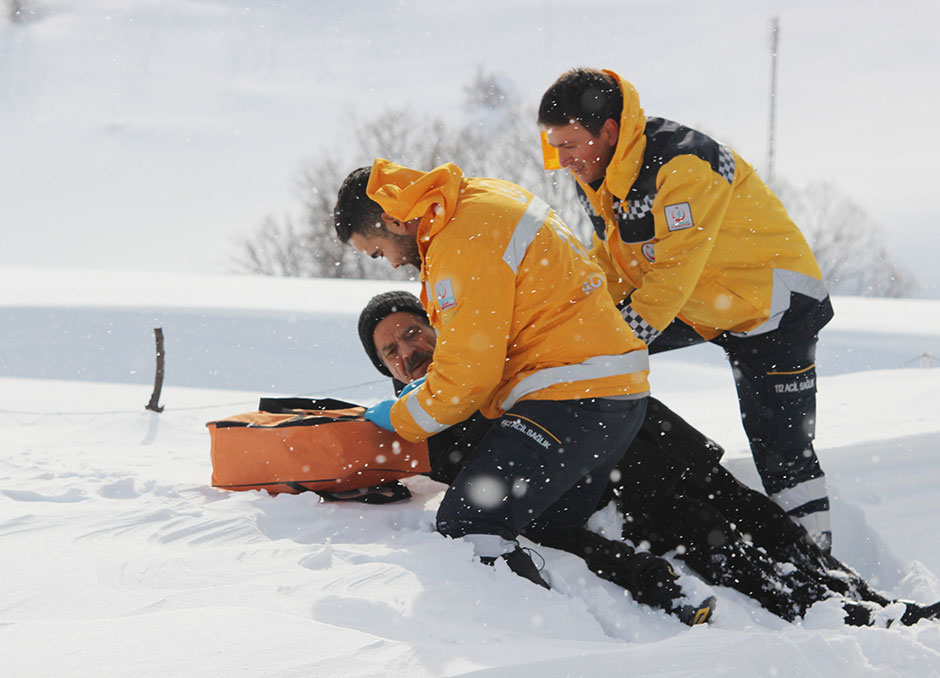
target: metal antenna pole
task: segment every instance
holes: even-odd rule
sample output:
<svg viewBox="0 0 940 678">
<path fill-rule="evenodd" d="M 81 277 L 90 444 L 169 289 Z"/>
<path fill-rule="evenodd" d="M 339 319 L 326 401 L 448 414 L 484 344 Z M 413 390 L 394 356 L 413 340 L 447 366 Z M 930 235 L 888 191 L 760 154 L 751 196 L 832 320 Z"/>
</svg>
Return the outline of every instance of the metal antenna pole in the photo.
<svg viewBox="0 0 940 678">
<path fill-rule="evenodd" d="M 774 177 L 775 132 L 776 120 L 776 95 L 778 40 L 779 36 L 779 18 L 773 17 L 771 27 L 771 80 L 770 103 L 770 117 L 769 126 L 767 182 L 772 188 Z"/>
</svg>

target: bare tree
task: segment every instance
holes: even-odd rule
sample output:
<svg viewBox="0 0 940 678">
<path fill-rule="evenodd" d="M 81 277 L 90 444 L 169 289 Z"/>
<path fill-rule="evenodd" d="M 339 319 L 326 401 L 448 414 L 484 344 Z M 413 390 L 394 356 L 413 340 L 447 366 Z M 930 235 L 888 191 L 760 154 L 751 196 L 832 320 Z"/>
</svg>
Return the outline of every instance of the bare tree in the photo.
<svg viewBox="0 0 940 678">
<path fill-rule="evenodd" d="M 302 200 L 305 228 L 300 239 L 292 246 L 307 253 L 307 266 L 299 275 L 311 277 L 340 278 L 360 278 L 369 277 L 365 259 L 355 255 L 355 251 L 337 239 L 333 225 L 332 211 L 338 190 L 347 172 L 340 168 L 334 159 L 326 157 L 305 167 L 298 176 L 296 189 Z"/>
<path fill-rule="evenodd" d="M 317 160 L 309 163 L 298 173 L 297 186 L 303 209 L 303 227 L 297 230 L 287 217 L 281 225 L 269 216 L 255 233 L 239 242 L 241 253 L 234 262 L 239 270 L 269 275 L 388 279 L 412 279 L 416 273 L 408 267 L 393 269 L 384 262 L 375 262 L 356 253 L 354 249 L 338 240 L 334 232 L 332 212 L 339 186 L 351 169 L 371 163 L 375 157 L 384 157 L 420 169 L 430 169 L 446 162 L 461 162 L 460 149 L 466 147 L 460 133 L 451 129 L 439 119 L 420 119 L 407 110 L 391 110 L 363 123 L 352 121 L 356 142 L 353 161 L 341 167 L 335 156 L 325 153 Z"/>
<path fill-rule="evenodd" d="M 517 105 L 507 80 L 480 68 L 473 79 L 464 89 L 467 123 L 456 127 L 438 118 L 417 115 L 406 109 L 389 110 L 365 121 L 352 120 L 351 127 L 354 131 L 353 160 L 341 170 L 335 156 L 325 153 L 299 173 L 298 188 L 303 206 L 303 226 L 297 229 L 288 218 L 281 225 L 269 216 L 255 234 L 241 242 L 242 254 L 235 263 L 242 270 L 270 275 L 396 279 L 412 277 L 415 273 L 406 267 L 395 271 L 382 262 L 374 262 L 355 253 L 353 249 L 338 242 L 333 231 L 332 209 L 339 186 L 350 169 L 371 163 L 375 157 L 384 157 L 414 168 L 428 170 L 447 162 L 455 162 L 468 176 L 491 176 L 515 182 L 547 201 L 585 242 L 590 241 L 591 227 L 577 200 L 574 181 L 564 172 L 544 171 L 534 110 L 524 110 Z"/>
<path fill-rule="evenodd" d="M 484 148 L 488 151 L 481 160 L 478 175 L 495 177 L 511 181 L 525 188 L 544 200 L 555 209 L 562 219 L 586 245 L 590 244 L 593 228 L 578 200 L 575 181 L 567 170 L 546 171 L 536 124 L 537 112 L 533 109 L 513 109 L 506 111 L 499 134 L 486 134 L 478 143 L 480 148 Z"/>
<path fill-rule="evenodd" d="M 914 285 L 913 279 L 906 275 L 891 258 L 883 244 L 883 235 L 878 227 L 861 207 L 843 195 L 829 182 L 813 183 L 801 190 L 785 182 L 777 182 L 776 190 L 791 216 L 807 237 L 819 263 L 830 291 L 836 294 L 866 296 L 899 297 L 909 294 Z"/>
<path fill-rule="evenodd" d="M 538 195 L 555 208 L 584 243 L 589 242 L 593 231 L 577 200 L 574 180 L 564 171 L 544 171 L 534 110 L 520 109 L 499 79 L 480 70 L 464 91 L 470 121 L 462 127 L 454 127 L 437 118 L 421 118 L 406 110 L 390 110 L 364 122 L 354 122 L 357 161 L 340 169 L 339 162 L 327 153 L 300 173 L 298 185 L 304 212 L 302 228 L 286 217 L 281 225 L 269 216 L 255 235 L 243 242 L 243 255 L 237 263 L 244 270 L 271 275 L 356 278 L 401 279 L 413 277 L 414 271 L 404 267 L 396 271 L 382 262 L 373 262 L 337 240 L 333 231 L 332 208 L 340 183 L 351 168 L 371 163 L 375 157 L 384 157 L 426 171 L 446 162 L 456 162 L 469 176 L 491 176 L 513 181 Z M 893 262 L 881 242 L 879 229 L 859 206 L 838 193 L 832 185 L 821 181 L 801 190 L 779 180 L 777 191 L 793 218 L 809 239 L 832 293 L 869 296 L 903 296 L 911 291 L 914 282 Z"/>
<path fill-rule="evenodd" d="M 512 93 L 512 87 L 509 81 L 492 72 L 487 72 L 483 66 L 478 66 L 477 71 L 472 81 L 464 86 L 464 106 L 468 109 L 479 108 L 485 110 L 503 110 L 513 108 L 514 95 Z"/>
<path fill-rule="evenodd" d="M 298 246 L 302 239 L 289 216 L 285 217 L 282 225 L 275 217 L 269 215 L 263 222 L 254 236 L 241 242 L 241 253 L 234 261 L 235 267 L 241 270 L 275 276 L 287 276 L 296 277 L 303 276 L 309 268 L 306 252 Z"/>
<path fill-rule="evenodd" d="M 369 164 L 377 157 L 383 157 L 416 169 L 427 170 L 448 162 L 454 162 L 463 168 L 474 163 L 477 150 L 471 147 L 478 140 L 471 136 L 468 129 L 455 127 L 436 117 L 419 116 L 407 109 L 396 109 L 385 112 L 366 122 L 354 122 L 358 144 L 357 153 L 361 165 Z"/>
<path fill-rule="evenodd" d="M 290 216 L 284 216 L 282 222 L 269 215 L 255 232 L 236 243 L 239 253 L 234 258 L 233 265 L 240 271 L 272 276 L 338 278 L 411 279 L 415 274 L 403 268 L 397 272 L 389 267 L 357 254 L 354 249 L 339 241 L 334 232 L 332 212 L 338 190 L 347 173 L 346 169 L 340 169 L 334 158 L 326 157 L 305 166 L 298 176 L 296 188 L 302 204 L 302 224 L 298 227 Z"/>
</svg>

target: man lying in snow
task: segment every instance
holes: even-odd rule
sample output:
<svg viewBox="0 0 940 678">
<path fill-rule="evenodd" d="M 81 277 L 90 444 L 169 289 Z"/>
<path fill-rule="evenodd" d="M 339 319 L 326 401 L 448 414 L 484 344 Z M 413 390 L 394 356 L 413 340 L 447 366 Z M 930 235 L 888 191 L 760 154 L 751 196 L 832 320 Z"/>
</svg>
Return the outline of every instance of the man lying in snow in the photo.
<svg viewBox="0 0 940 678">
<path fill-rule="evenodd" d="M 731 587 L 757 600 L 764 608 L 789 621 L 802 617 L 811 604 L 832 597 L 842 597 L 848 625 L 872 625 L 877 612 L 894 602 L 876 591 L 853 570 L 822 549 L 768 497 L 743 485 L 718 463 L 724 451 L 660 402 L 651 397 L 644 424 L 614 472 L 597 508 L 601 509 L 613 499 L 624 515 L 623 537 L 635 543 L 647 542 L 652 553 L 661 554 L 671 551 L 710 584 Z M 424 376 L 435 349 L 436 335 L 418 298 L 403 290 L 376 295 L 361 312 L 358 328 L 363 347 L 378 371 L 392 378 L 396 392 Z M 545 545 L 580 555 L 597 575 L 626 587 L 638 601 L 668 608 L 662 601 L 680 593 L 674 583 L 665 589 L 647 589 L 631 570 L 636 558 L 650 558 L 650 554 L 634 552 L 626 543 L 608 540 L 583 528 Z M 427 439 L 433 479 L 449 484 L 491 423 L 478 412 L 468 420 Z M 940 616 L 940 602 L 928 607 L 905 601 L 898 611 L 902 625 Z M 890 624 L 890 614 L 877 616 Z"/>
</svg>

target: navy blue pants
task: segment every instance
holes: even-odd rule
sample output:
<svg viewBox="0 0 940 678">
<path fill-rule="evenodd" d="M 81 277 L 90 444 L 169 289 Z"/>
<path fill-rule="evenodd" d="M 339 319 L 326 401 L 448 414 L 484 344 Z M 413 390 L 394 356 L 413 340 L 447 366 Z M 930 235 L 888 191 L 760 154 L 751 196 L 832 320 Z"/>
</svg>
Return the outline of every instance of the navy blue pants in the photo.
<svg viewBox="0 0 940 678">
<path fill-rule="evenodd" d="M 755 464 L 767 494 L 772 495 L 823 476 L 813 445 L 816 415 L 816 383 L 815 354 L 817 335 L 802 336 L 799 332 L 779 330 L 751 337 L 738 337 L 725 333 L 710 341 L 724 349 L 733 370 L 743 425 L 748 438 Z M 703 338 L 688 326 L 677 319 L 653 341 L 649 348 L 651 354 L 704 342 Z M 828 506 L 814 508 L 828 510 Z"/>
<path fill-rule="evenodd" d="M 636 399 L 593 399 L 558 401 L 527 400 L 518 403 L 495 422 L 445 493 L 437 514 L 437 530 L 449 537 L 467 537 L 476 545 L 478 556 L 497 556 L 509 550 L 520 533 L 538 541 L 550 539 L 552 535 L 583 527 L 596 508 L 598 500 L 608 484 L 611 471 L 630 445 L 644 418 L 647 398 Z"/>
</svg>

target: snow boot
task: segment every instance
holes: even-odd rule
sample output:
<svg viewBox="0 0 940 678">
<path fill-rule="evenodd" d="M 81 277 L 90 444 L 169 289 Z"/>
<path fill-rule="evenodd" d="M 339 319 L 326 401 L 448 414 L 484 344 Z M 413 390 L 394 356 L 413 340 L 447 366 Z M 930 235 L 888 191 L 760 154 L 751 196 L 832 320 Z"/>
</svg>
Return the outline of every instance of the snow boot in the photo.
<svg viewBox="0 0 940 678">
<path fill-rule="evenodd" d="M 632 586 L 629 588 L 638 602 L 663 609 L 677 617 L 684 623 L 690 626 L 709 622 L 715 607 L 716 598 L 712 595 L 697 605 L 691 605 L 683 601 L 684 595 L 677 582 L 678 576 L 668 561 L 648 553 L 635 553 L 632 565 Z"/>
<path fill-rule="evenodd" d="M 912 601 L 904 600 L 895 601 L 905 603 L 906 609 L 900 619 L 901 624 L 907 626 L 913 625 L 923 619 L 936 620 L 940 620 L 940 601 L 931 605 L 923 606 Z"/>
<path fill-rule="evenodd" d="M 858 574 L 854 569 L 840 561 L 832 554 L 823 552 L 814 544 L 808 541 L 794 542 L 781 549 L 782 562 L 790 563 L 819 585 L 850 600 L 874 603 L 882 607 L 890 605 L 893 601 L 875 589 Z"/>
<path fill-rule="evenodd" d="M 801 616 L 809 606 L 827 596 L 827 589 L 797 568 L 780 566 L 763 550 L 750 541 L 746 541 L 724 515 L 708 502 L 691 497 L 677 496 L 666 507 L 668 514 L 660 513 L 653 517 L 652 523 L 643 526 L 644 536 L 648 535 L 653 553 L 659 553 L 671 548 L 685 547 L 677 557 L 710 584 L 730 587 L 758 601 L 764 608 L 788 621 L 792 621 Z M 783 518 L 782 522 L 793 525 L 788 518 Z"/>
<path fill-rule="evenodd" d="M 872 626 L 875 622 L 873 611 L 867 604 L 851 601 L 847 601 L 842 604 L 846 614 L 843 622 L 848 626 L 854 626 L 859 627 L 866 626 Z"/>
<path fill-rule="evenodd" d="M 715 609 L 717 600 L 715 596 L 709 596 L 697 606 L 685 604 L 679 605 L 672 613 L 688 626 L 692 626 L 710 622 Z"/>
<path fill-rule="evenodd" d="M 539 570 L 534 563 L 527 551 L 517 546 L 514 550 L 500 556 L 514 573 L 546 589 L 551 588 L 541 575 Z M 480 557 L 481 562 L 487 565 L 493 565 L 495 561 L 495 557 Z"/>
<path fill-rule="evenodd" d="M 940 620 L 940 602 L 925 606 L 909 600 L 897 600 L 888 604 L 901 603 L 906 607 L 904 611 L 898 618 L 887 618 L 883 615 L 878 615 L 878 611 L 872 603 L 863 603 L 847 601 L 843 604 L 843 608 L 846 612 L 845 623 L 851 626 L 875 626 L 879 621 L 879 617 L 885 628 L 890 628 L 896 621 L 905 626 L 911 626 L 922 620 Z"/>
<path fill-rule="evenodd" d="M 602 578 L 626 589 L 638 602 L 663 609 L 681 619 L 685 624 L 692 625 L 707 622 L 716 606 L 714 597 L 707 598 L 696 606 L 683 601 L 683 593 L 677 582 L 677 576 L 667 561 L 650 553 L 638 553 L 628 544 L 607 538 L 583 528 L 573 531 L 541 538 L 543 545 L 566 551 L 582 558 L 590 570 Z"/>
</svg>

